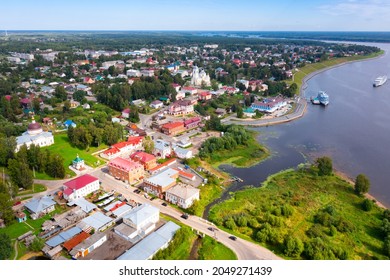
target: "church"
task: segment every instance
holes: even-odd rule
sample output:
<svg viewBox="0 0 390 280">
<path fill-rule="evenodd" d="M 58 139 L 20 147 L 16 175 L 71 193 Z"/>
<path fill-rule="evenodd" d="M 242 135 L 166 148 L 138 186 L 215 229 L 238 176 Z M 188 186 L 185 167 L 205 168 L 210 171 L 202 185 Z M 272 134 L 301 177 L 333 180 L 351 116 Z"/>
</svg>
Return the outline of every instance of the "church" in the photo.
<svg viewBox="0 0 390 280">
<path fill-rule="evenodd" d="M 34 118 L 32 118 L 32 122 L 28 125 L 28 128 L 26 132 L 25 132 L 20 136 L 16 137 L 16 144 L 17 144 L 15 152 L 18 152 L 21 146 L 26 145 L 28 149 L 32 144 L 42 147 L 47 146 L 54 144 L 54 138 L 51 132 L 44 132 L 41 125 L 40 124 L 35 122 Z"/>
<path fill-rule="evenodd" d="M 202 69 L 201 70 L 196 66 L 194 66 L 193 69 L 191 83 L 191 85 L 196 86 L 202 86 L 202 84 L 206 86 L 210 86 L 211 84 L 209 75 Z"/>
</svg>

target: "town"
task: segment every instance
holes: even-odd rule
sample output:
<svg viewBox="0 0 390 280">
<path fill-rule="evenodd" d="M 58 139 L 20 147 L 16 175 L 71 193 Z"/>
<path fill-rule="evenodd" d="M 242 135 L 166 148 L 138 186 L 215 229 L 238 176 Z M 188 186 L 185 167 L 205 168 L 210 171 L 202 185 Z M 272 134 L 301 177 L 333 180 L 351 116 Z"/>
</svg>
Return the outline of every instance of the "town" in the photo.
<svg viewBox="0 0 390 280">
<path fill-rule="evenodd" d="M 377 48 L 354 45 L 327 44 L 318 42 L 250 41 L 245 45 L 231 43 L 225 39 L 202 43 L 142 44 L 133 49 L 115 48 L 115 44 L 106 48 L 76 48 L 72 39 L 61 41 L 56 37 L 33 38 L 22 34 L 13 39 L 8 37 L 1 39 L 12 49 L 1 49 L 0 58 L 0 123 L 0 164 L 2 168 L 0 195 L 0 233 L 6 233 L 12 241 L 13 259 L 38 255 L 50 259 L 95 259 L 144 260 L 154 258 L 171 244 L 183 225 L 190 226 L 197 238 L 212 238 L 227 246 L 239 259 L 279 259 L 272 252 L 254 244 L 250 245 L 233 235 L 218 229 L 198 213 L 207 190 L 214 187 L 221 193 L 231 182 L 243 180 L 237 177 L 224 177 L 208 163 L 206 159 L 222 149 L 228 153 L 236 147 L 245 145 L 250 136 L 240 130 L 222 128 L 236 122 L 269 121 L 293 113 L 308 102 L 300 96 L 299 89 L 306 74 L 300 69 L 311 64 L 317 65 L 332 59 L 359 56 L 377 52 Z"/>
</svg>

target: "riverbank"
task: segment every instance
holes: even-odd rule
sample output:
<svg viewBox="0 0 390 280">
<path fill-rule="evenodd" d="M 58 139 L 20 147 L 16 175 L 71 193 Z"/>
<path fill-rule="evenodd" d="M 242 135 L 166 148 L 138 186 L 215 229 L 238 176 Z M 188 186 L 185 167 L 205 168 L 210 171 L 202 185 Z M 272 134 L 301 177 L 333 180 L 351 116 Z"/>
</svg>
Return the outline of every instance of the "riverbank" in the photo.
<svg viewBox="0 0 390 280">
<path fill-rule="evenodd" d="M 228 230 L 240 237 L 244 237 L 267 247 L 285 258 L 292 259 L 387 259 L 382 250 L 383 240 L 380 230 L 383 209 L 376 207 L 369 211 L 365 211 L 362 205 L 365 198 L 354 193 L 353 186 L 338 176 L 318 176 L 315 167 L 303 167 L 297 170 L 286 170 L 270 177 L 261 188 L 251 188 L 234 193 L 231 198 L 213 207 L 210 212 L 210 220 L 220 227 Z M 294 244 L 301 244 L 294 248 L 290 248 Z"/>
<path fill-rule="evenodd" d="M 307 83 L 310 79 L 323 72 L 335 68 L 351 63 L 366 60 L 376 59 L 384 55 L 385 53 L 382 49 L 379 53 L 373 54 L 367 57 L 362 56 L 354 57 L 339 58 L 332 60 L 307 65 L 295 72 L 291 81 L 289 81 L 290 84 L 295 83 L 298 85 L 298 91 L 299 93 L 295 100 L 296 104 L 295 110 L 285 115 L 269 119 L 239 119 L 232 117 L 222 120 L 222 123 L 227 124 L 234 124 L 257 127 L 276 125 L 289 122 L 303 117 L 306 112 L 307 106 L 307 101 L 304 95 L 304 91 L 307 87 Z"/>
</svg>

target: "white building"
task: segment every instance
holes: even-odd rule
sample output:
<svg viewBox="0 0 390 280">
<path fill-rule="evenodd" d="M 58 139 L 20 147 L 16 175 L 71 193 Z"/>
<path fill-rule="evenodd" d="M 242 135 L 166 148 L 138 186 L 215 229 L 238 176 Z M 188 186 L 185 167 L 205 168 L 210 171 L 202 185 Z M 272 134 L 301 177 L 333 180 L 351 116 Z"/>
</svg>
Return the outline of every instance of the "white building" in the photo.
<svg viewBox="0 0 390 280">
<path fill-rule="evenodd" d="M 15 152 L 18 152 L 21 146 L 26 145 L 28 149 L 32 144 L 33 144 L 40 147 L 50 146 L 50 145 L 54 144 L 54 138 L 52 133 L 50 132 L 44 132 L 40 124 L 35 122 L 34 118 L 33 117 L 32 122 L 32 123 L 28 125 L 28 130 L 25 132 L 20 136 L 16 137 L 16 142 L 17 146 L 16 147 Z"/>
<path fill-rule="evenodd" d="M 126 75 L 129 77 L 141 77 L 141 72 L 138 70 L 132 69 L 130 69 L 126 71 Z"/>
<path fill-rule="evenodd" d="M 182 184 L 180 183 L 166 191 L 165 195 L 165 199 L 169 202 L 177 205 L 182 208 L 186 209 L 190 207 L 194 202 L 195 200 L 199 200 L 199 193 L 200 193 L 199 189 L 193 187 L 189 185 Z"/>
<path fill-rule="evenodd" d="M 158 157 L 161 158 L 165 158 L 170 155 L 171 155 L 172 151 L 170 143 L 167 142 L 160 139 L 158 139 L 154 141 L 154 147 L 153 154 Z"/>
<path fill-rule="evenodd" d="M 86 174 L 79 177 L 64 183 L 63 188 L 63 194 L 65 199 L 69 201 L 72 200 L 82 197 L 84 197 L 89 194 L 93 192 L 98 190 L 100 186 L 98 178 L 92 176 L 88 174 Z"/>
<path fill-rule="evenodd" d="M 211 84 L 209 75 L 203 70 L 205 69 L 198 70 L 200 69 L 196 66 L 194 66 L 193 69 L 191 81 L 191 85 L 197 86 L 201 86 L 203 84 L 206 86 L 210 86 Z"/>
<path fill-rule="evenodd" d="M 159 209 L 155 207 L 145 203 L 133 209 L 127 214 L 123 218 L 123 224 L 127 225 L 115 228 L 115 232 L 126 239 L 131 240 L 139 236 L 143 237 L 155 229 L 156 224 L 159 220 Z M 133 230 L 126 230 L 126 226 Z"/>
</svg>

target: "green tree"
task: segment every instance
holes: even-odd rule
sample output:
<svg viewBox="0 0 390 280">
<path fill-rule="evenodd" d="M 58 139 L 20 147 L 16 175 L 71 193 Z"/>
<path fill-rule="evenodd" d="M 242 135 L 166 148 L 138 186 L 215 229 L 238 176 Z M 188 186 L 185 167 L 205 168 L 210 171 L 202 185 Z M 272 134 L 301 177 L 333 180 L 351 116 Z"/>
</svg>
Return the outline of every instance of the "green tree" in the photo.
<svg viewBox="0 0 390 280">
<path fill-rule="evenodd" d="M 369 212 L 367 211 L 371 211 L 374 205 L 374 202 L 372 200 L 368 199 L 364 199 L 364 202 L 363 200 L 362 206 L 363 210 Z"/>
<path fill-rule="evenodd" d="M 68 100 L 67 99 L 67 93 L 63 86 L 57 86 L 55 90 L 54 96 L 62 101 Z"/>
<path fill-rule="evenodd" d="M 243 118 L 244 115 L 243 110 L 241 106 L 237 106 L 237 111 L 236 109 L 237 114 L 237 118 Z"/>
<path fill-rule="evenodd" d="M 327 157 L 321 157 L 316 160 L 316 162 L 318 169 L 318 175 L 321 176 L 327 176 L 331 175 L 333 170 L 331 158 Z"/>
<path fill-rule="evenodd" d="M 14 152 L 16 148 L 16 142 L 15 137 L 7 137 L 5 138 L 0 138 L 0 165 L 2 166 L 6 166 L 8 162 L 8 160 L 14 158 L 15 156 Z"/>
<path fill-rule="evenodd" d="M 41 251 L 45 244 L 45 240 L 39 237 L 36 237 L 32 242 L 30 245 L 30 250 L 36 252 L 37 252 Z"/>
<path fill-rule="evenodd" d="M 9 193 L 0 193 L 0 218 L 2 218 L 5 222 L 7 224 L 12 223 L 14 220 L 14 214 L 12 209 L 13 203 L 13 202 Z"/>
<path fill-rule="evenodd" d="M 63 178 L 65 177 L 65 173 L 64 160 L 60 155 L 56 154 L 57 155 L 51 155 L 49 158 L 48 163 L 46 167 L 46 173 L 52 177 L 55 178 Z"/>
<path fill-rule="evenodd" d="M 302 241 L 297 237 L 294 237 L 290 235 L 284 240 L 284 252 L 287 256 L 292 257 L 299 258 L 304 249 L 304 245 Z"/>
<path fill-rule="evenodd" d="M 142 144 L 144 149 L 146 153 L 152 153 L 154 149 L 154 142 L 151 138 L 150 136 L 146 136 L 145 139 L 144 139 Z"/>
<path fill-rule="evenodd" d="M 11 240 L 9 236 L 8 235 L 4 233 L 0 233 L 0 260 L 5 260 L 9 259 L 13 251 L 12 246 Z"/>
<path fill-rule="evenodd" d="M 27 162 L 21 162 L 16 159 L 9 159 L 8 162 L 9 175 L 10 175 L 12 182 L 13 182 L 19 187 L 26 189 L 31 189 L 33 184 L 33 176 L 32 172 L 29 168 Z"/>
<path fill-rule="evenodd" d="M 367 176 L 363 174 L 359 174 L 356 178 L 354 187 L 355 191 L 358 195 L 364 194 L 368 192 L 370 188 L 370 182 Z"/>
</svg>

